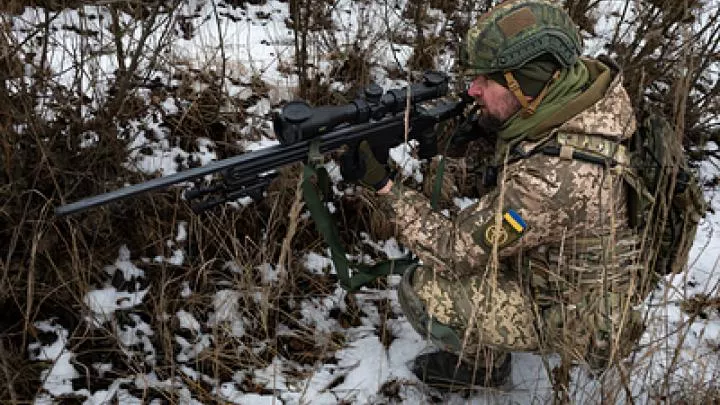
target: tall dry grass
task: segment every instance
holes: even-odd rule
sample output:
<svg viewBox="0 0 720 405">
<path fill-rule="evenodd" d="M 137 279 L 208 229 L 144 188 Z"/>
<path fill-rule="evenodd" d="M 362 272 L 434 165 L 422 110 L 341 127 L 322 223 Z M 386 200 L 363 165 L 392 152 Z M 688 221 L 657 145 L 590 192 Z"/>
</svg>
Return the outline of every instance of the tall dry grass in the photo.
<svg viewBox="0 0 720 405">
<path fill-rule="evenodd" d="M 155 193 L 87 212 L 81 216 L 59 219 L 52 212 L 57 204 L 143 181 L 146 177 L 125 167 L 132 139 L 126 129 L 132 120 L 145 115 L 168 95 L 188 102 L 178 113 L 163 117 L 178 147 L 195 148 L 198 135 L 214 140 L 219 158 L 239 153 L 238 140 L 258 138 L 263 132 L 255 129 L 242 134 L 235 129 L 265 120 L 248 111 L 250 101 L 229 95 L 227 79 L 236 69 L 252 77 L 249 87 L 259 96 L 278 91 L 263 80 L 263 67 L 231 60 L 224 52 L 225 37 L 206 44 L 215 51 L 205 60 L 180 60 L 169 57 L 178 31 L 192 36 L 192 19 L 178 11 L 185 2 L 155 3 L 120 1 L 91 6 L 106 13 L 110 21 L 102 51 L 88 46 L 96 34 L 88 32 L 72 45 L 74 79 L 65 83 L 65 73 L 51 70 L 52 47 L 69 34 L 96 25 L 97 14 L 81 15 L 77 27 L 55 30 L 52 23 L 62 11 L 96 3 L 80 1 L 9 1 L 0 3 L 0 106 L 0 264 L 0 402 L 31 402 L 42 386 L 41 374 L 50 364 L 29 361 L 28 344 L 34 341 L 50 343 L 55 337 L 36 328 L 34 322 L 53 318 L 71 333 L 66 346 L 76 354 L 75 365 L 82 377 L 76 384 L 94 391 L 108 386 L 114 376 L 130 376 L 153 369 L 161 379 L 180 377 L 199 401 L 214 402 L 212 383 L 189 379 L 176 359 L 178 334 L 193 340 L 198 335 L 162 314 L 175 314 L 181 309 L 203 319 L 215 293 L 226 288 L 244 292 L 236 298 L 249 327 L 240 339 L 223 325 L 201 331 L 212 336 L 212 343 L 191 363 L 196 370 L 219 381 L 231 380 L 236 369 L 265 368 L 277 354 L 307 365 L 332 359 L 333 351 L 342 345 L 341 336 L 331 336 L 319 351 L 314 332 L 299 321 L 302 317 L 292 302 L 305 297 L 332 295 L 336 278 L 308 273 L 296 259 L 300 252 L 324 249 L 310 221 L 298 215 L 297 170 L 291 168 L 269 189 L 265 199 L 249 207 L 226 207 L 198 216 L 188 209 L 178 189 Z M 328 30 L 334 8 L 327 2 L 315 0 L 290 0 L 288 27 L 294 31 L 294 58 L 278 50 L 278 65 L 300 78 L 296 94 L 318 104 L 347 102 L 372 76 L 373 69 L 381 69 L 391 78 L 408 78 L 408 69 L 396 53 L 389 65 L 372 45 L 385 37 L 410 47 L 409 67 L 414 72 L 436 67 L 457 51 L 458 40 L 471 22 L 470 14 L 487 9 L 490 2 L 432 1 L 432 8 L 442 11 L 443 18 L 409 2 L 402 8 L 385 7 L 384 14 L 400 13 L 409 19 L 401 26 L 372 27 L 373 12 L 358 2 L 360 33 L 344 36 Z M 122 245 L 127 245 L 135 262 L 141 257 L 172 256 L 171 241 L 182 222 L 187 224 L 189 238 L 180 246 L 188 253 L 181 267 L 162 263 L 142 263 L 147 277 L 134 282 L 150 291 L 143 305 L 118 314 L 119 324 L 91 327 L 87 320 L 86 293 L 104 284 L 127 289 L 131 283 L 104 272 L 107 265 L 114 262 Z M 347 245 L 357 242 L 356 229 L 384 236 L 390 231 L 362 196 L 337 203 Z M 612 47 L 626 67 L 633 94 L 642 94 L 641 86 L 665 77 L 643 69 L 651 54 L 625 43 L 621 32 Z M 152 326 L 156 363 L 152 366 L 119 340 L 118 327 L 132 324 L 135 316 Z M 710 138 L 702 114 L 716 107 L 717 90 L 703 93 L 702 104 L 681 99 L 674 110 L 689 132 Z M 685 94 L 704 77 L 715 48 L 708 46 L 687 67 L 695 79 L 676 87 L 677 94 Z M 13 28 L 13 20 L 27 7 L 36 7 L 43 21 L 22 39 Z M 678 397 L 690 403 L 717 399 L 717 387 L 689 385 Z M 267 262 L 284 268 L 284 278 L 279 283 L 265 284 L 257 267 Z M 635 32 L 647 49 L 658 34 L 652 18 L 645 18 Z M 139 398 L 179 401 L 179 392 L 132 391 Z M 337 315 L 345 325 L 358 322 L 359 309 L 348 296 L 347 312 Z M 590 2 L 568 1 L 578 19 L 592 15 Z M 102 377 L 93 371 L 94 362 L 112 362 L 115 375 Z M 116 71 L 102 71 L 99 60 L 108 53 L 115 59 Z M 355 84 L 341 92 L 329 90 L 334 77 Z M 249 377 L 240 386 L 249 392 L 263 392 Z M 669 74 L 677 61 L 671 57 L 659 72 Z M 280 324 L 296 331 L 292 336 L 277 333 Z M 179 85 L 154 80 L 156 75 L 177 80 Z M 89 134 L 97 134 L 95 146 L 85 147 Z M 319 68 L 320 60 L 330 60 L 331 72 Z M 227 262 L 241 266 L 242 272 L 228 272 Z M 181 294 L 187 284 L 193 291 L 189 297 Z M 667 24 L 681 24 L 681 14 Z M 99 89 L 88 97 L 87 87 Z M 193 86 L 199 82 L 205 85 L 202 91 Z M 40 44 L 31 52 L 29 42 Z M 438 24 L 445 30 L 428 30 Z M 88 118 L 89 107 L 96 109 Z"/>
</svg>

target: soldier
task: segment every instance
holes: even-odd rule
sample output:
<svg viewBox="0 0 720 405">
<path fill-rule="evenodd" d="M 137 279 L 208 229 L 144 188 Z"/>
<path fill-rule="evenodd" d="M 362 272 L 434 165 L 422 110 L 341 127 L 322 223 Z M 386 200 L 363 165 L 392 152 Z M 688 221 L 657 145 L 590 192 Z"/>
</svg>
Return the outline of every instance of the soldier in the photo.
<svg viewBox="0 0 720 405">
<path fill-rule="evenodd" d="M 559 353 L 563 360 L 600 370 L 627 355 L 640 335 L 641 323 L 633 306 L 640 300 L 633 279 L 640 270 L 638 240 L 628 226 L 626 186 L 621 172 L 628 167 L 624 142 L 635 132 L 636 120 L 618 68 L 611 63 L 581 57 L 581 36 L 569 16 L 557 3 L 547 0 L 512 0 L 503 2 L 479 18 L 478 24 L 467 33 L 464 67 L 473 80 L 467 93 L 475 99 L 481 130 L 496 132 L 498 140 L 495 155 L 498 185 L 452 219 L 432 210 L 428 197 L 392 180 L 388 170 L 376 161 L 366 142 L 358 150 L 365 164 L 363 169 L 343 167 L 345 178 L 356 178 L 372 186 L 390 209 L 401 240 L 420 257 L 422 264 L 405 272 L 398 293 L 401 306 L 415 329 L 442 350 L 418 356 L 412 370 L 430 386 L 504 385 L 509 379 L 511 351 Z"/>
</svg>

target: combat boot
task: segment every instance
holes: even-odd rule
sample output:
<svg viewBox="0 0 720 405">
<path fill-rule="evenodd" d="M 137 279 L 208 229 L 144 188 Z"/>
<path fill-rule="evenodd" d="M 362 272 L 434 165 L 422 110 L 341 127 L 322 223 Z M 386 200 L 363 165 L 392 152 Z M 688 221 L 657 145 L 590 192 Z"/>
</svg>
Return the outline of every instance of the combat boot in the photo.
<svg viewBox="0 0 720 405">
<path fill-rule="evenodd" d="M 504 358 L 494 367 L 487 369 L 485 364 L 470 364 L 459 359 L 456 354 L 444 350 L 431 353 L 421 354 L 413 361 L 412 372 L 427 385 L 442 391 L 458 391 L 482 387 L 501 387 L 509 382 L 511 369 L 511 358 L 510 353 L 503 354 Z"/>
</svg>

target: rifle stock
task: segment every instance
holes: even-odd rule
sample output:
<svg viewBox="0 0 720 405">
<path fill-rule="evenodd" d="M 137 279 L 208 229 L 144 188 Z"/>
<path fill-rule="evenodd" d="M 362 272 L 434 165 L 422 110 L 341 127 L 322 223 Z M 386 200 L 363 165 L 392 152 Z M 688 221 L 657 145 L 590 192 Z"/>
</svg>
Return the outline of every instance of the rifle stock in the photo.
<svg viewBox="0 0 720 405">
<path fill-rule="evenodd" d="M 275 132 L 281 140 L 281 144 L 210 163 L 206 165 L 144 182 L 58 206 L 55 211 L 57 216 L 64 216 L 84 211 L 102 205 L 173 185 L 194 180 L 210 174 L 222 173 L 222 181 L 211 188 L 197 188 L 186 191 L 185 198 L 190 201 L 203 198 L 209 195 L 217 195 L 213 198 L 192 205 L 196 212 L 205 210 L 226 201 L 231 201 L 244 196 L 259 196 L 275 175 L 269 173 L 280 167 L 305 160 L 310 152 L 311 143 L 318 142 L 321 154 L 366 139 L 377 147 L 392 147 L 404 142 L 405 125 L 404 114 L 406 89 L 389 90 L 380 100 L 356 100 L 351 104 L 357 108 L 356 115 L 346 106 L 339 108 L 319 107 L 315 110 L 307 106 L 277 117 L 275 121 Z M 440 73 L 436 74 L 421 85 L 414 85 L 410 93 L 414 95 L 411 100 L 410 137 L 418 139 L 438 123 L 462 115 L 468 100 L 452 101 L 441 101 L 428 110 L 420 108 L 418 102 L 439 99 L 447 94 L 447 78 Z M 336 116 L 327 118 L 333 125 L 321 125 L 316 117 L 310 119 L 315 111 L 341 111 L 342 120 Z M 303 122 L 311 122 L 310 126 L 303 126 Z"/>
</svg>

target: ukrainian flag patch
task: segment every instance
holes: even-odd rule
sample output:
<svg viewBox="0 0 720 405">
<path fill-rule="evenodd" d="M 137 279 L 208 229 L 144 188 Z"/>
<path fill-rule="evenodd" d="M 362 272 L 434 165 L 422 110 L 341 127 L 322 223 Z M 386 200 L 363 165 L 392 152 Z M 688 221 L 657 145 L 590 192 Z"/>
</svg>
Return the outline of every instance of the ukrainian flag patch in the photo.
<svg viewBox="0 0 720 405">
<path fill-rule="evenodd" d="M 512 209 L 508 209 L 503 216 L 505 222 L 509 224 L 513 230 L 520 234 L 524 232 L 527 227 L 527 224 L 517 212 Z"/>
<path fill-rule="evenodd" d="M 493 245 L 497 244 L 498 248 L 503 248 L 519 240 L 528 229 L 528 225 L 522 217 L 514 209 L 508 209 L 502 216 L 502 220 L 499 229 L 495 224 L 496 218 L 493 216 L 483 225 L 479 229 L 472 233 L 473 240 L 478 244 L 487 249 L 492 249 Z"/>
</svg>

